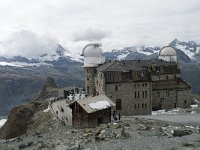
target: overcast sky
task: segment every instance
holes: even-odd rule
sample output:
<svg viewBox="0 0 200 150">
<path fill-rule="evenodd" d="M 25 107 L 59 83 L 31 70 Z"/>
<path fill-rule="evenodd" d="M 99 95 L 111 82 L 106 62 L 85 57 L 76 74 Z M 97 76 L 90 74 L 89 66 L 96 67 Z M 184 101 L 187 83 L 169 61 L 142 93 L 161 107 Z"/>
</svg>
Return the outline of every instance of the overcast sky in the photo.
<svg viewBox="0 0 200 150">
<path fill-rule="evenodd" d="M 165 46 L 174 39 L 177 38 L 182 41 L 186 41 L 193 40 L 200 43 L 200 0 L 0 0 L 0 55 L 16 55 L 33 56 L 47 52 L 52 53 L 57 43 L 61 44 L 66 48 L 74 52 L 80 52 L 87 42 L 101 42 L 103 46 L 103 50 L 111 50 L 115 48 L 119 48 L 138 45 L 153 46 Z"/>
</svg>

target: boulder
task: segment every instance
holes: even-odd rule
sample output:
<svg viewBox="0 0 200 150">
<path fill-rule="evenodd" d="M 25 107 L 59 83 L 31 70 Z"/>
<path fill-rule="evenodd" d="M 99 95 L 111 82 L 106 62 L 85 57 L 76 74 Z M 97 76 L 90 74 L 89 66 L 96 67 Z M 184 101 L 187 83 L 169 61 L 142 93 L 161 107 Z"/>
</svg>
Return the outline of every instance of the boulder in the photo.
<svg viewBox="0 0 200 150">
<path fill-rule="evenodd" d="M 33 105 L 31 104 L 23 104 L 25 105 L 20 105 L 13 108 L 10 113 L 7 121 L 4 125 L 0 130 L 0 139 L 7 139 L 14 138 L 23 134 L 27 132 L 25 131 L 29 128 L 28 127 L 29 122 L 34 114 L 33 111 Z"/>
<path fill-rule="evenodd" d="M 174 129 L 173 135 L 174 137 L 178 136 L 179 137 L 192 134 L 192 131 L 191 130 L 177 129 L 175 131 Z"/>
</svg>

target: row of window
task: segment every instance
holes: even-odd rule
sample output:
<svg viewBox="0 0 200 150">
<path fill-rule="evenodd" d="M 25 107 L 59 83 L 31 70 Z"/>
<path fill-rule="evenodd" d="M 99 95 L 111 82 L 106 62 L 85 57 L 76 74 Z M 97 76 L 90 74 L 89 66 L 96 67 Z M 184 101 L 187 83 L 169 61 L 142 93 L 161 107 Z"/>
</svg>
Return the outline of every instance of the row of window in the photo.
<svg viewBox="0 0 200 150">
<path fill-rule="evenodd" d="M 138 104 L 140 103 L 136 104 L 135 105 L 135 109 L 138 109 L 143 108 L 141 109 L 147 108 L 147 103 Z M 121 104 L 121 99 L 117 99 L 116 102 L 116 110 L 121 110 L 122 109 Z"/>
<path fill-rule="evenodd" d="M 147 98 L 147 94 L 148 96 L 147 91 L 136 91 L 135 94 L 135 99 L 139 98 L 138 99 L 140 98 L 140 92 L 142 97 L 143 98 Z"/>
<path fill-rule="evenodd" d="M 120 91 L 122 89 L 122 85 L 115 85 L 115 91 Z M 147 83 L 142 83 L 141 85 L 143 87 L 147 87 Z M 140 85 L 140 84 L 135 84 L 135 88 L 139 87 L 138 88 L 141 86 Z"/>
<path fill-rule="evenodd" d="M 138 109 L 143 108 L 141 109 L 147 108 L 147 103 L 144 103 L 140 104 L 135 104 L 135 109 Z"/>
<path fill-rule="evenodd" d="M 147 83 L 142 83 L 141 85 L 143 87 L 147 87 Z M 141 86 L 140 85 L 140 84 L 135 84 L 135 88 L 139 87 L 138 88 Z"/>
<path fill-rule="evenodd" d="M 170 96 L 170 92 L 167 90 L 165 94 L 166 97 L 169 97 Z M 157 95 L 157 97 L 160 97 L 160 92 L 158 90 Z"/>
</svg>

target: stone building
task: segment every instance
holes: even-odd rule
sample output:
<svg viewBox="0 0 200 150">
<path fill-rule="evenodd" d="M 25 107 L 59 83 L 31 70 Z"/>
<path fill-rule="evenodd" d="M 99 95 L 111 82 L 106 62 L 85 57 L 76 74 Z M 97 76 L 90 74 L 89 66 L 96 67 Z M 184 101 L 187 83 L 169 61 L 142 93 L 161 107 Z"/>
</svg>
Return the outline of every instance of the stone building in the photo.
<svg viewBox="0 0 200 150">
<path fill-rule="evenodd" d="M 179 107 L 185 108 L 190 106 L 191 100 L 190 101 L 191 90 L 191 86 L 180 78 L 181 73 L 177 61 L 176 52 L 173 48 L 169 47 L 165 47 L 160 50 L 159 55 L 159 59 L 145 60 L 134 60 L 112 61 L 105 61 L 105 59 L 102 55 L 102 51 L 99 44 L 95 43 L 93 44 L 89 44 L 84 47 L 82 54 L 84 57 L 85 79 L 85 84 L 86 94 L 91 95 L 105 94 L 107 96 L 114 102 L 116 103 L 116 112 L 122 115 L 142 115 L 151 114 L 151 110 L 165 109 L 169 109 Z"/>
<path fill-rule="evenodd" d="M 111 107 L 115 106 L 115 105 L 109 98 L 104 95 L 98 95 L 100 96 L 91 97 L 85 98 L 87 99 L 79 100 L 75 101 L 69 105 L 72 110 L 72 123 L 74 126 L 87 127 L 95 127 L 100 124 L 104 124 L 112 122 L 111 121 Z"/>
</svg>

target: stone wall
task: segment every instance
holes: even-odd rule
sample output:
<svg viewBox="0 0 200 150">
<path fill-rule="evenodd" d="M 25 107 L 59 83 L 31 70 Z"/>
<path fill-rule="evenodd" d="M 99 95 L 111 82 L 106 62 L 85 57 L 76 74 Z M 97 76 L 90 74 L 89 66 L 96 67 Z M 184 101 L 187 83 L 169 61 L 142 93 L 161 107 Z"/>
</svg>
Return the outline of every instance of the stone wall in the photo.
<svg viewBox="0 0 200 150">
<path fill-rule="evenodd" d="M 114 102 L 118 105 L 116 102 L 118 98 L 119 99 L 121 100 L 121 110 L 116 110 L 117 115 L 119 113 L 122 115 L 144 115 L 151 114 L 151 108 L 152 108 L 151 104 L 151 100 L 152 96 L 151 97 L 152 86 L 151 82 L 136 82 L 138 83 L 131 82 L 128 82 L 124 83 L 118 83 L 106 84 L 106 96 L 107 96 Z M 139 97 L 138 95 L 139 93 Z"/>
<path fill-rule="evenodd" d="M 166 109 L 164 110 L 175 108 L 186 108 L 190 107 L 191 102 L 190 97 L 191 99 L 191 90 L 183 89 L 182 90 L 176 89 L 164 90 L 160 89 L 162 90 L 155 90 L 153 91 L 152 100 L 152 108 L 153 110 Z"/>
<path fill-rule="evenodd" d="M 99 94 L 105 94 L 105 78 L 103 73 L 99 71 L 98 70 L 95 78 L 95 84 L 96 92 Z"/>
<path fill-rule="evenodd" d="M 95 78 L 96 72 L 95 74 L 96 70 L 94 67 L 88 67 L 86 68 L 85 69 L 85 84 L 86 94 L 89 95 L 94 95 L 95 93 Z"/>
<path fill-rule="evenodd" d="M 177 95 L 178 107 L 183 108 L 189 108 L 191 104 L 191 90 L 189 89 L 187 90 L 177 90 Z"/>
</svg>

